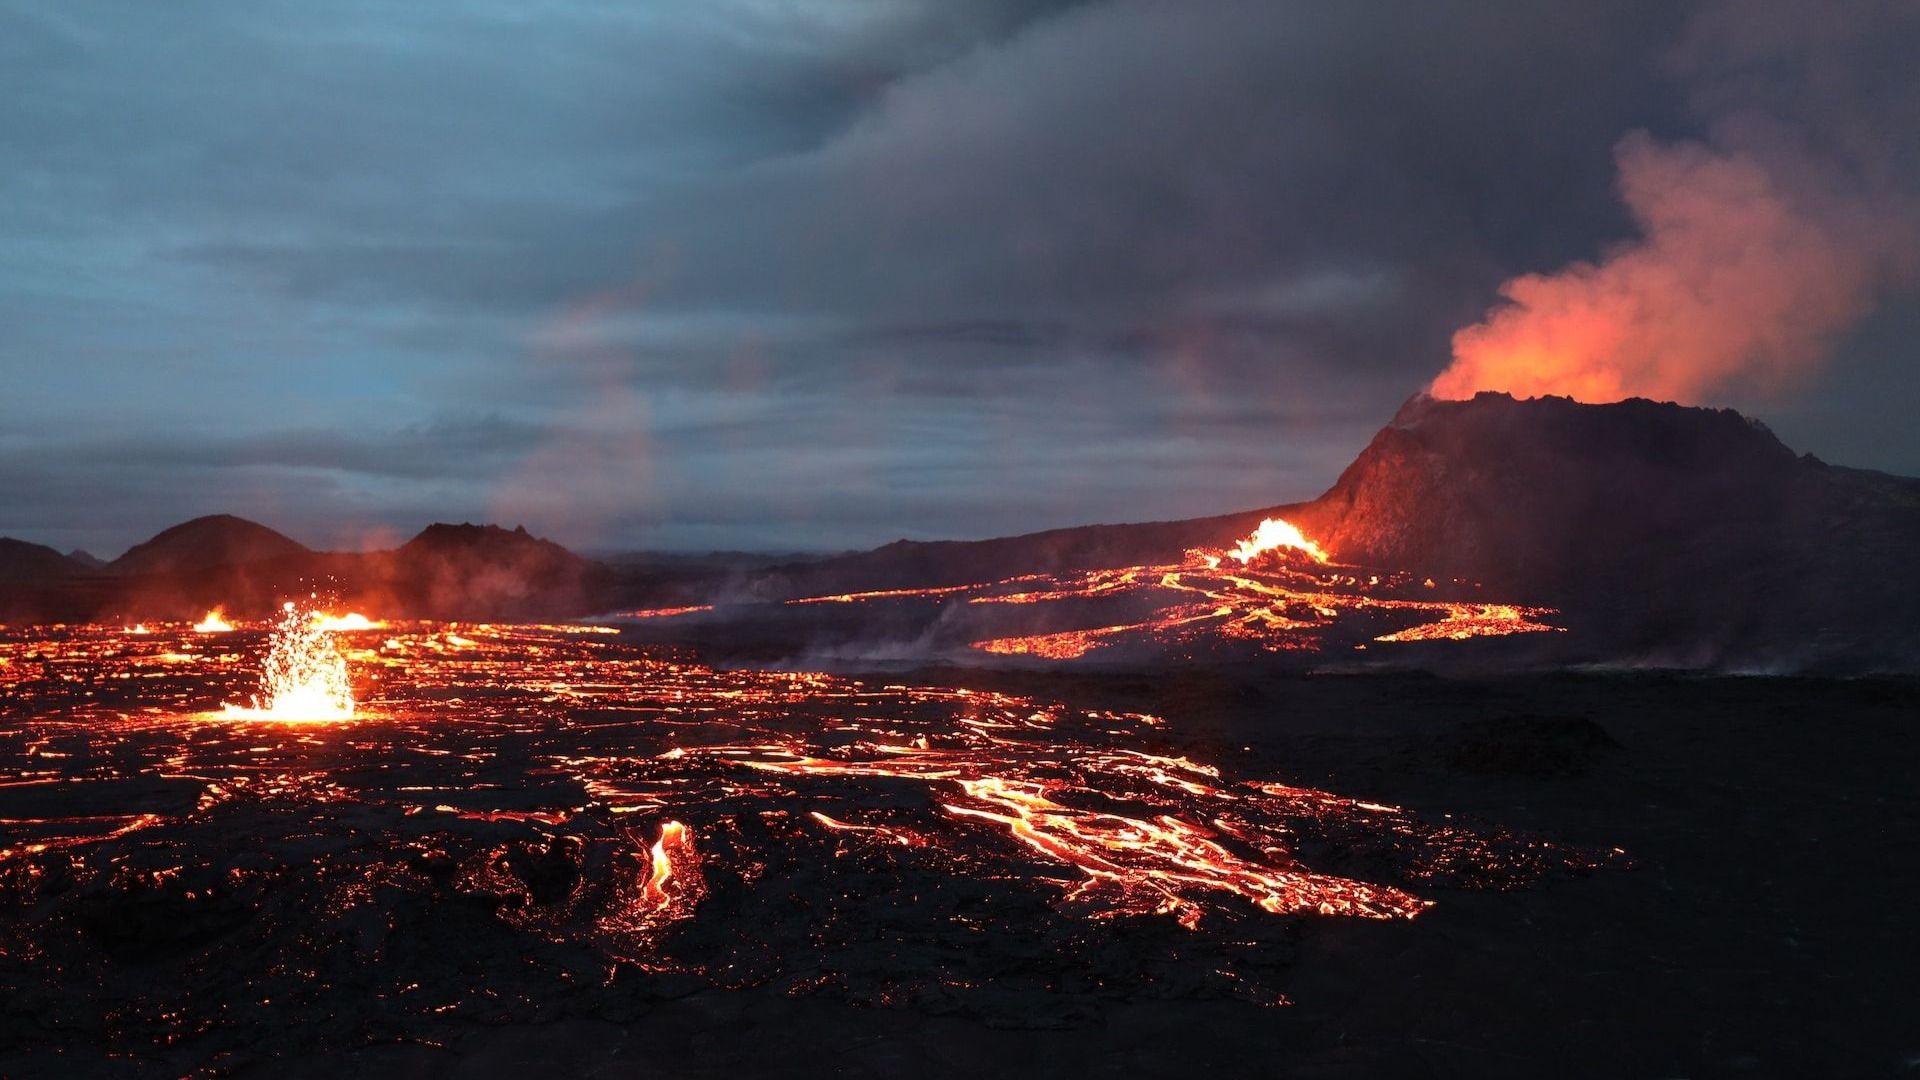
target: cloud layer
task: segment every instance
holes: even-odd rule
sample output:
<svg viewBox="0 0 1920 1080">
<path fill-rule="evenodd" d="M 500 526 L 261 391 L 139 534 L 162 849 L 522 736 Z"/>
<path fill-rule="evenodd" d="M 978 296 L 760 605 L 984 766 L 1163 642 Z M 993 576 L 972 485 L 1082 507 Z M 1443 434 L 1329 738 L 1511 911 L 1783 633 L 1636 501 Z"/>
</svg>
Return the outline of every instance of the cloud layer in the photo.
<svg viewBox="0 0 1920 1080">
<path fill-rule="evenodd" d="M 1638 232 L 1615 187 L 1613 148 L 1626 131 L 1649 130 L 1654 146 L 1749 147 L 1765 123 L 1819 131 L 1839 146 L 1804 158 L 1855 162 L 1898 190 L 1916 170 L 1877 126 L 1912 99 L 1905 53 L 1868 32 L 1883 16 L 1823 17 L 1814 53 L 1846 75 L 1773 84 L 1793 9 L 1747 18 L 1663 3 L 1488 5 L 1403 1 L 1352 7 L 1245 0 L 845 4 L 725 0 L 699 5 L 395 5 L 0 3 L 0 237 L 10 254 L 0 276 L 0 533 L 112 552 L 187 514 L 221 510 L 257 516 L 313 544 L 352 544 L 441 518 L 519 521 L 580 546 L 816 548 L 1219 512 L 1315 495 L 1403 398 L 1445 366 L 1452 332 L 1477 320 L 1503 280 L 1590 258 Z M 1904 424 L 1871 411 L 1892 380 L 1912 391 L 1897 303 L 1840 349 L 1833 380 L 1768 418 L 1808 449 L 1863 464 L 1920 469 Z"/>
</svg>

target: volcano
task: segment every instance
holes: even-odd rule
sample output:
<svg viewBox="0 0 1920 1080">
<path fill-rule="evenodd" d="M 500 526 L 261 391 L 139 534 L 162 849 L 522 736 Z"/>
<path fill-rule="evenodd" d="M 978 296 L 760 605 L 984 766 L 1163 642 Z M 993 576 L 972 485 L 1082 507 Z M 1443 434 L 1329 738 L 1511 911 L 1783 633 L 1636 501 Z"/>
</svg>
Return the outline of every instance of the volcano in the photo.
<svg viewBox="0 0 1920 1080">
<path fill-rule="evenodd" d="M 564 617 L 593 609 L 592 592 L 607 588 L 603 569 L 552 541 L 532 536 L 523 526 L 510 530 L 495 525 L 433 524 L 396 550 L 370 558 L 374 572 L 382 577 L 394 604 L 407 612 L 439 617 Z"/>
<path fill-rule="evenodd" d="M 1344 563 L 1481 587 L 1493 594 L 1560 608 L 1572 633 L 1557 644 L 1550 661 L 1622 661 L 1680 667 L 1910 669 L 1920 648 L 1910 614 L 1920 603 L 1920 573 L 1907 554 L 1920 542 L 1920 480 L 1834 466 L 1789 450 L 1764 424 L 1736 413 L 1636 399 L 1601 405 L 1484 392 L 1466 401 L 1412 397 L 1323 495 L 1311 501 L 1186 521 L 1080 527 L 977 542 L 894 543 L 873 551 L 764 573 L 751 586 L 765 597 L 938 589 L 1035 573 L 1060 574 L 1177 563 L 1188 548 L 1226 546 L 1272 517 L 1294 523 Z"/>
<path fill-rule="evenodd" d="M 1909 555 L 1920 538 L 1920 480 L 1828 465 L 1809 455 L 1797 456 L 1762 424 L 1731 410 L 1688 408 L 1638 399 L 1588 406 L 1563 398 L 1517 399 L 1485 392 L 1467 401 L 1410 400 L 1321 498 L 1293 511 L 1302 526 L 1344 557 L 1432 576 L 1465 578 L 1562 608 L 1608 647 L 1692 665 L 1759 663 L 1788 666 L 1829 661 L 1907 667 L 1920 648 L 1910 616 L 1920 598 L 1920 572 Z"/>
</svg>

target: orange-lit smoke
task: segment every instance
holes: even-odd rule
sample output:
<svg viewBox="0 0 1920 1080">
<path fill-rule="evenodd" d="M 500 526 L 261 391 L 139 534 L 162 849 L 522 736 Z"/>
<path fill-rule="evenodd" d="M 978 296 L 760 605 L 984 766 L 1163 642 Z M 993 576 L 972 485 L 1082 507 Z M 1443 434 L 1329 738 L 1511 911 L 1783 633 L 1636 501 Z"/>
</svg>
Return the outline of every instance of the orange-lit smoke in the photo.
<svg viewBox="0 0 1920 1080">
<path fill-rule="evenodd" d="M 1818 189 L 1797 172 L 1790 182 L 1755 156 L 1724 152 L 1696 143 L 1665 145 L 1635 133 L 1616 147 L 1620 191 L 1642 237 L 1610 251 L 1598 263 L 1578 262 L 1552 275 L 1531 274 L 1511 279 L 1499 290 L 1504 300 L 1481 322 L 1453 335 L 1453 362 L 1430 387 L 1435 397 L 1464 398 L 1486 389 L 1520 396 L 1564 395 L 1593 403 L 1638 396 L 1691 403 L 1723 391 L 1774 392 L 1790 386 L 1824 358 L 1832 338 L 1871 308 L 1886 253 L 1864 206 Z"/>
</svg>

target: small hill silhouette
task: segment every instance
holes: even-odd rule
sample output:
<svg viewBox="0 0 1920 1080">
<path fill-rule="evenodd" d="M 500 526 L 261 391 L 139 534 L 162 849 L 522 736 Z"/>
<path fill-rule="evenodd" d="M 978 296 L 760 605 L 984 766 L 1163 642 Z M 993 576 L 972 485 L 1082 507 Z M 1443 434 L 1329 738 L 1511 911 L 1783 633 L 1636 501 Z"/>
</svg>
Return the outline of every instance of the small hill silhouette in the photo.
<svg viewBox="0 0 1920 1080">
<path fill-rule="evenodd" d="M 166 529 L 145 542 L 134 547 L 108 565 L 113 572 L 123 574 L 171 574 L 222 566 L 237 566 L 312 555 L 308 548 L 268 527 L 236 516 L 222 514 L 200 517 Z"/>
<path fill-rule="evenodd" d="M 87 572 L 90 568 L 50 547 L 10 538 L 0 537 L 0 580 L 8 581 L 45 582 L 69 577 Z"/>
</svg>

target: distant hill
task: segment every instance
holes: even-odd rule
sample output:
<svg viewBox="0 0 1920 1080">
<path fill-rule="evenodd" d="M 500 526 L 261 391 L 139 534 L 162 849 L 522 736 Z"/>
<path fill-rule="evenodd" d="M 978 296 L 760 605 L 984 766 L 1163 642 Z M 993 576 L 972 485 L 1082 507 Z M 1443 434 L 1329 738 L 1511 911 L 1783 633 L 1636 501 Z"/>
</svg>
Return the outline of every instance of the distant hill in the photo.
<svg viewBox="0 0 1920 1080">
<path fill-rule="evenodd" d="M 213 515 L 170 527 L 100 570 L 38 545 L 0 539 L 0 619 L 65 621 L 190 618 L 218 604 L 239 618 L 263 618 L 287 597 L 314 592 L 333 602 L 385 617 L 497 619 L 567 618 L 617 606 L 638 591 L 637 603 L 651 602 L 655 593 L 678 597 L 685 584 L 619 573 L 519 528 L 510 530 L 491 525 L 433 524 L 396 550 L 317 553 L 268 527 L 229 515 Z"/>
<path fill-rule="evenodd" d="M 227 566 L 234 567 L 311 555 L 311 550 L 269 527 L 233 515 L 204 516 L 166 529 L 108 564 L 109 570 L 124 575 L 169 574 Z"/>
<path fill-rule="evenodd" d="M 554 617 L 580 613 L 594 606 L 594 597 L 606 591 L 612 580 L 606 569 L 551 541 L 532 536 L 523 526 L 510 530 L 493 525 L 434 523 L 393 552 L 371 557 L 381 568 L 396 605 L 410 613 L 449 618 Z"/>
<path fill-rule="evenodd" d="M 90 568 L 50 547 L 0 536 L 0 581 L 21 582 L 48 582 L 88 572 Z"/>
</svg>

